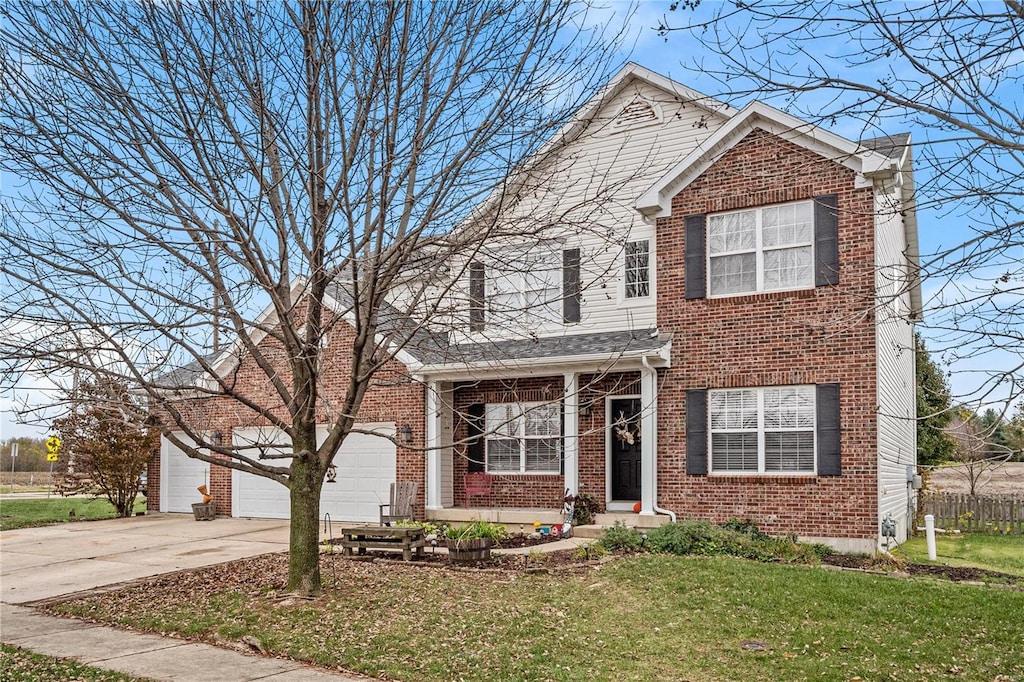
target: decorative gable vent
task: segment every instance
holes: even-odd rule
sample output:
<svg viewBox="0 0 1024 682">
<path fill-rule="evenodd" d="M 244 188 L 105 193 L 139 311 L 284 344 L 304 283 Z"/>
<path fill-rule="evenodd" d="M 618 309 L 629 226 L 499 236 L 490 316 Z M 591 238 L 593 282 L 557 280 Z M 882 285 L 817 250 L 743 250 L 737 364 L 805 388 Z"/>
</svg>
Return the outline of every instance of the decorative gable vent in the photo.
<svg viewBox="0 0 1024 682">
<path fill-rule="evenodd" d="M 613 122 L 613 129 L 617 130 L 621 130 L 632 127 L 652 123 L 659 122 L 662 118 L 659 108 L 649 101 L 640 97 L 636 97 L 625 107 L 621 111 Z"/>
</svg>

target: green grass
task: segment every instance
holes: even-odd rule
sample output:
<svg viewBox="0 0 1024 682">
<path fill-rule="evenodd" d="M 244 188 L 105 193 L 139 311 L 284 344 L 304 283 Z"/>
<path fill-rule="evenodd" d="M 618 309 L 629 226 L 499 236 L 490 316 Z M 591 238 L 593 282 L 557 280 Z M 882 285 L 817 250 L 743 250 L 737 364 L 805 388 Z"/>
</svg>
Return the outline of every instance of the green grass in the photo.
<svg viewBox="0 0 1024 682">
<path fill-rule="evenodd" d="M 1024 591 L 749 561 L 727 557 L 686 557 L 643 555 L 617 560 L 596 571 L 562 574 L 457 573 L 431 569 L 341 561 L 325 557 L 324 579 L 331 588 L 323 599 L 314 602 L 278 600 L 287 560 L 279 556 L 248 564 L 242 562 L 178 578 L 157 579 L 147 584 L 56 606 L 58 611 L 215 641 L 253 635 L 274 653 L 390 679 L 434 681 L 633 680 L 963 680 L 1024 679 L 1024 641 L 1021 637 Z M 763 643 L 763 652 L 744 647 L 747 642 Z"/>
<path fill-rule="evenodd" d="M 106 499 L 78 498 L 63 498 L 56 496 L 49 499 L 0 500 L 0 530 L 7 530 L 48 525 L 58 523 L 91 519 L 104 519 L 117 517 L 115 509 Z M 145 498 L 136 499 L 135 511 L 145 511 Z M 69 515 L 74 510 L 74 516 Z"/>
<path fill-rule="evenodd" d="M 70 660 L 35 654 L 22 649 L 4 644 L 0 644 L 0 677 L 6 682 L 65 682 L 69 680 L 80 682 L 146 682 L 141 678 L 137 678 L 117 672 L 99 669 Z"/>
<path fill-rule="evenodd" d="M 923 536 L 913 538 L 899 548 L 898 555 L 916 563 L 933 564 L 941 564 L 953 566 L 970 566 L 1024 577 L 1024 536 L 973 534 L 936 534 L 936 546 L 937 562 L 929 562 L 927 555 L 926 541 Z"/>
</svg>

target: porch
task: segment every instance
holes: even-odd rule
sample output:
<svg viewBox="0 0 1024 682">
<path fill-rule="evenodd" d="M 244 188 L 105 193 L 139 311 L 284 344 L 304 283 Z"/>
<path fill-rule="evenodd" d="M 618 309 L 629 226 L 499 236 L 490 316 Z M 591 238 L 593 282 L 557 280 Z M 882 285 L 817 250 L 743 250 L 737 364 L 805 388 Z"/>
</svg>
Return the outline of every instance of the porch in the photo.
<svg viewBox="0 0 1024 682">
<path fill-rule="evenodd" d="M 631 512 L 639 502 L 641 515 L 652 517 L 657 514 L 657 371 L 654 366 L 634 359 L 616 363 L 615 371 L 541 373 L 489 379 L 426 381 L 425 511 L 427 519 L 459 522 L 478 519 L 503 523 L 516 530 L 519 525 L 562 523 L 561 504 L 565 494 L 589 493 L 602 511 Z M 469 490 L 468 479 L 480 476 L 494 480 L 494 489 L 483 495 Z"/>
</svg>

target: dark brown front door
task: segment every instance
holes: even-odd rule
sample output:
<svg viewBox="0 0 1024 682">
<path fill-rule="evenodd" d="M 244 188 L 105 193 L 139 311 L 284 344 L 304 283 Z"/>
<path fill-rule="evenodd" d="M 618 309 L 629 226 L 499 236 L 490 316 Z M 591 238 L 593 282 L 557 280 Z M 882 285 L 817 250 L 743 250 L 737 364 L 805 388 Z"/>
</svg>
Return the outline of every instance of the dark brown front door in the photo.
<svg viewBox="0 0 1024 682">
<path fill-rule="evenodd" d="M 641 496 L 641 451 L 640 426 L 641 400 L 633 398 L 627 399 L 612 399 L 611 404 L 609 430 L 607 435 L 611 443 L 611 487 L 612 499 L 616 501 L 630 501 L 639 500 Z"/>
</svg>

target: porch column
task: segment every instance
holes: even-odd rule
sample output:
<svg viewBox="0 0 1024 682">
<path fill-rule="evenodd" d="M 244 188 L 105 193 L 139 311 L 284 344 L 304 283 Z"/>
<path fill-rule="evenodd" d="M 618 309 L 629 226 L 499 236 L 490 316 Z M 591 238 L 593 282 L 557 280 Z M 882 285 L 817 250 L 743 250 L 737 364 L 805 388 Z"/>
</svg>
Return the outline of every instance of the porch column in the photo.
<svg viewBox="0 0 1024 682">
<path fill-rule="evenodd" d="M 578 375 L 574 373 L 564 373 L 564 421 L 563 446 L 564 468 L 564 488 L 568 489 L 569 494 L 576 494 L 578 490 L 579 417 Z"/>
<path fill-rule="evenodd" d="M 425 440 L 426 456 L 425 479 L 426 509 L 433 510 L 442 508 L 441 497 L 441 439 L 440 406 L 437 381 L 429 381 L 426 386 L 425 407 Z"/>
<path fill-rule="evenodd" d="M 640 515 L 655 515 L 656 494 L 657 408 L 657 373 L 655 369 L 645 366 L 641 371 L 641 509 Z"/>
</svg>

